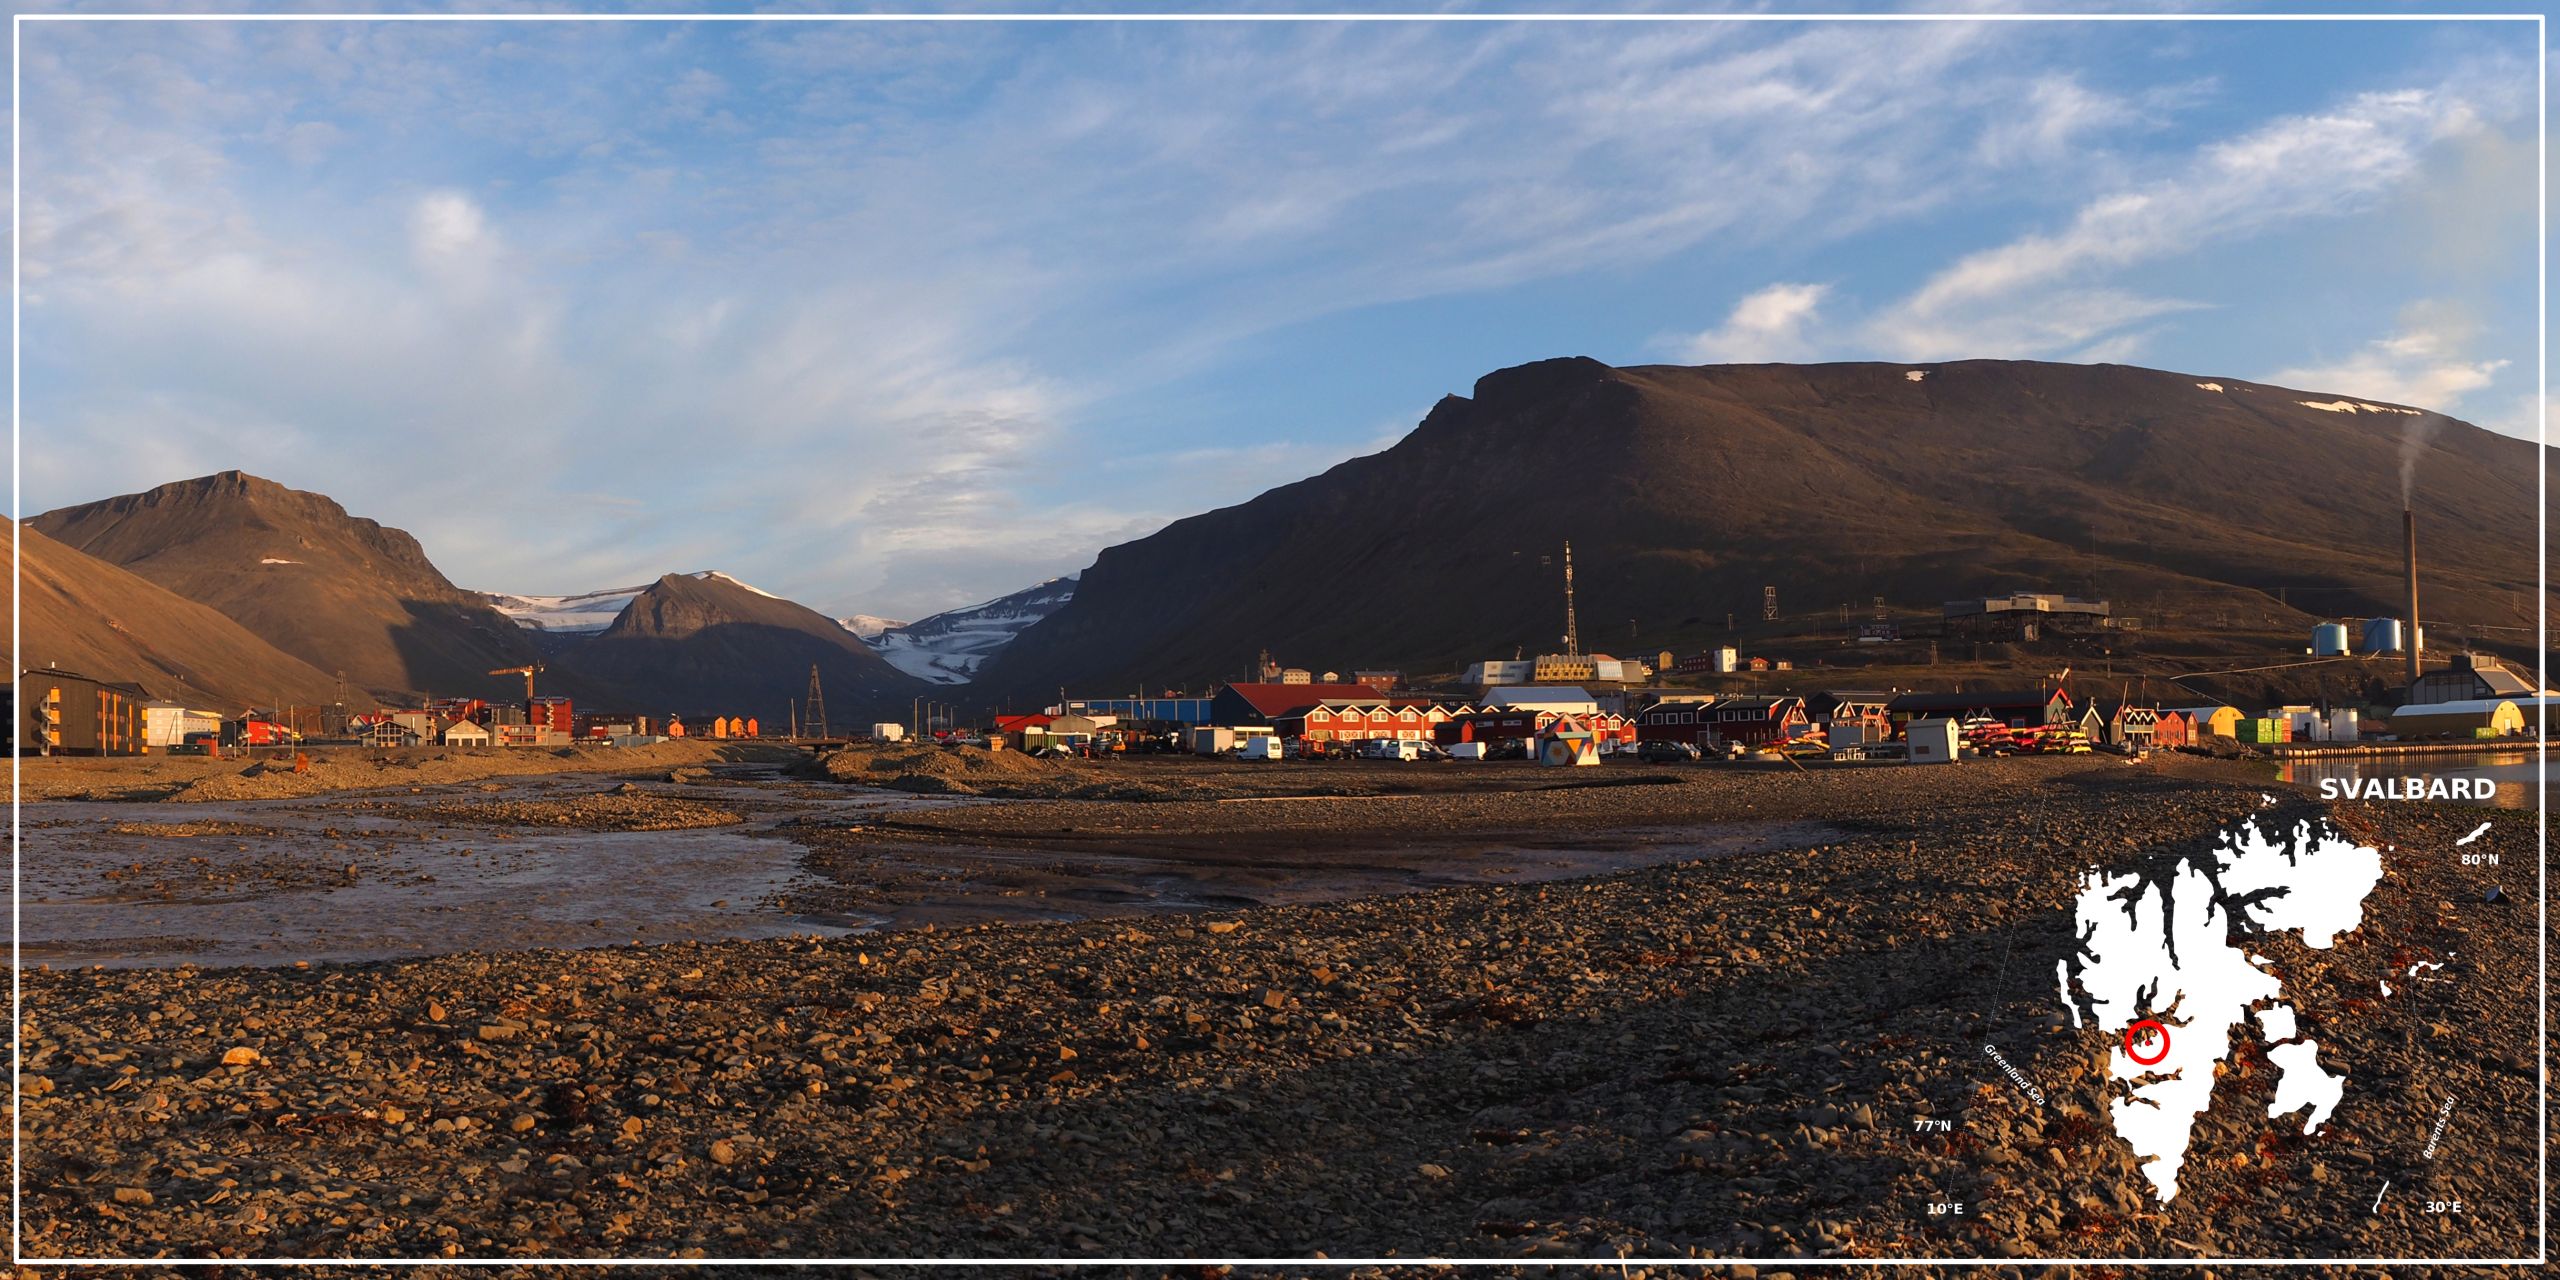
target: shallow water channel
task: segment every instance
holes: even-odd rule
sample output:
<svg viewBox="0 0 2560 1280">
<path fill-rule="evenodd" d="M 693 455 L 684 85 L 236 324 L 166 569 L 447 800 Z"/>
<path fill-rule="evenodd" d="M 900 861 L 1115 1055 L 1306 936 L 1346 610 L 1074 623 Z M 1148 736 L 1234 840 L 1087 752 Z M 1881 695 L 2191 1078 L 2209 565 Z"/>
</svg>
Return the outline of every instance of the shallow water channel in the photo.
<svg viewBox="0 0 2560 1280">
<path fill-rule="evenodd" d="M 746 821 L 719 827 L 639 832 L 460 822 L 401 811 L 404 806 L 574 799 L 618 784 L 589 775 L 224 803 L 48 802 L 24 806 L 19 912 L 25 962 L 58 966 L 280 965 L 502 950 L 840 933 L 966 922 L 1059 920 L 1322 901 L 1472 884 L 1519 883 L 1821 842 L 1838 834 L 1816 824 L 1764 824 L 1574 834 L 1429 851 L 1333 849 L 1320 860 L 1201 861 L 1082 848 L 1070 854 L 895 842 L 813 875 L 790 828 L 860 824 L 876 815 L 991 802 L 799 782 L 739 770 L 711 785 L 647 785 L 649 792 L 735 809 Z"/>
</svg>

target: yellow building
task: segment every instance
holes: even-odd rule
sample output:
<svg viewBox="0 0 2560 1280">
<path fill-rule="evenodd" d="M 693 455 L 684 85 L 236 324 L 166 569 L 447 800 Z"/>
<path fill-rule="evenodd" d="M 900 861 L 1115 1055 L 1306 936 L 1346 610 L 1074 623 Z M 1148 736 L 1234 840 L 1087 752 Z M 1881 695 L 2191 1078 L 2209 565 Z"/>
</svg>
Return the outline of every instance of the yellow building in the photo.
<svg viewBox="0 0 2560 1280">
<path fill-rule="evenodd" d="M 2504 698 L 2416 704 L 2399 707 L 2391 716 L 2391 733 L 2400 738 L 2435 737 L 2474 738 L 2485 730 L 2489 736 L 2518 735 L 2525 731 L 2525 717 L 2515 703 Z"/>
</svg>

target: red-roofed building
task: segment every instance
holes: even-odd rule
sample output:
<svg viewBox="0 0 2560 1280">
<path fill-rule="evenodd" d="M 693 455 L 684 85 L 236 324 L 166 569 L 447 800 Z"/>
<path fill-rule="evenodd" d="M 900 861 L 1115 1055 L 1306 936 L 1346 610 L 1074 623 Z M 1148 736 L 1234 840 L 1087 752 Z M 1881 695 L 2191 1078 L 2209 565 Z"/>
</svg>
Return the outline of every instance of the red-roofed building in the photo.
<svg viewBox="0 0 2560 1280">
<path fill-rule="evenodd" d="M 1279 721 L 1328 702 L 1354 702 L 1366 705 L 1381 702 L 1375 689 L 1360 683 L 1300 683 L 1257 682 L 1222 685 L 1212 700 L 1209 723 L 1226 727 L 1253 726 L 1277 727 Z M 1419 697 L 1384 699 L 1391 706 L 1428 704 L 1429 699 Z"/>
<path fill-rule="evenodd" d="M 1414 703 L 1329 701 L 1279 719 L 1274 727 L 1280 737 L 1316 742 L 1356 742 L 1380 739 L 1431 741 L 1440 725 L 1447 721 L 1450 713 L 1440 706 Z"/>
</svg>

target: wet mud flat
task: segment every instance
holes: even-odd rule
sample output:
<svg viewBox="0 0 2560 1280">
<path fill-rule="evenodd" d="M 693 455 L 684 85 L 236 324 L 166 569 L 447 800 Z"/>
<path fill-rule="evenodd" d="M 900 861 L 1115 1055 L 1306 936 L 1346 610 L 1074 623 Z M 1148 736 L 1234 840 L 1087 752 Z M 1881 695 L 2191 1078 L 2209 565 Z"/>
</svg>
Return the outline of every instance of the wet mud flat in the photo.
<svg viewBox="0 0 2560 1280">
<path fill-rule="evenodd" d="M 1067 801 L 1086 835 L 1057 846 L 1003 834 L 934 836 L 968 811 L 1025 808 L 1025 823 L 1048 824 L 1039 804 L 849 786 L 765 762 L 679 769 L 643 780 L 581 773 L 228 801 L 46 802 L 27 807 L 23 953 L 33 964 L 282 964 L 506 949 L 851 933 L 939 924 L 1065 921 L 1336 900 L 1467 884 L 1520 883 L 1822 841 L 1831 830 L 1812 820 L 1742 820 L 1544 830 L 1411 832 L 1390 821 L 1354 820 L 1313 836 L 1281 817 L 1314 802 L 1374 818 L 1450 805 L 1449 793 L 1303 797 L 1285 772 L 1250 775 L 1281 790 L 1254 803 L 1209 802 L 1217 813 L 1262 815 L 1271 840 L 1251 840 L 1162 802 Z M 1642 789 L 1644 774 L 1559 786 L 1541 770 L 1498 778 L 1496 793 Z M 1449 775 L 1381 768 L 1347 774 L 1359 786 L 1449 785 Z M 1143 825 L 1112 817 L 1123 808 L 1145 812 Z"/>
<path fill-rule="evenodd" d="M 1006 921 L 1062 921 L 1326 902 L 1465 886 L 1562 880 L 1639 867 L 1819 845 L 1844 834 L 1824 823 L 1784 820 L 1546 834 L 1525 832 L 1418 840 L 1351 832 L 1329 841 L 1145 840 L 1124 837 L 1045 846 L 1036 841 L 997 843 L 869 837 L 860 832 L 813 834 L 806 866 L 820 878 L 785 892 L 779 908 L 818 917 L 866 916 L 888 929 Z"/>
<path fill-rule="evenodd" d="M 804 878 L 798 845 L 773 833 L 776 823 L 823 805 L 856 812 L 947 803 L 918 797 L 800 798 L 767 768 L 733 769 L 727 784 L 641 783 L 579 776 L 545 777 L 290 799 L 219 802 L 57 802 L 26 805 L 20 910 L 24 957 L 35 964 L 274 964 L 440 954 L 453 951 L 841 932 L 875 923 L 867 918 L 812 918 L 775 911 L 774 898 Z"/>
<path fill-rule="evenodd" d="M 2183 768 L 2137 772 L 2061 760 L 1913 781 L 1881 776 L 1838 802 L 1837 834 L 1815 843 L 1550 880 L 1156 917 L 916 929 L 879 935 L 536 950 L 294 969 L 136 969 L 27 975 L 26 1231 L 35 1253 L 577 1257 L 1456 1255 L 1522 1257 L 2510 1256 L 2530 1249 L 2536 1152 L 2532 901 L 2483 902 L 2479 871 L 2445 856 L 2480 811 L 2336 806 Z M 2189 846 L 2244 814 L 2328 818 L 2395 847 L 2361 926 L 2330 949 L 2270 952 L 2348 1092 L 2320 1135 L 2266 1113 L 2275 1082 L 2263 1055 L 2238 1048 L 2192 1141 L 2178 1199 L 2155 1204 L 2107 1125 L 2109 1032 L 2064 1020 L 2052 994 L 2079 871 Z M 2531 824 L 2499 820 L 2463 849 L 2532 868 Z M 908 817 L 987 839 L 1022 811 L 984 806 Z M 2447 962 L 2415 1001 L 2377 994 L 2415 955 Z M 1776 785 L 1726 795 L 1772 817 L 1796 806 Z M 2029 1098 L 1986 1055 L 1993 1048 L 2039 1091 Z M 2451 1098 L 2454 1118 L 2431 1157 L 2428 1128 Z"/>
</svg>

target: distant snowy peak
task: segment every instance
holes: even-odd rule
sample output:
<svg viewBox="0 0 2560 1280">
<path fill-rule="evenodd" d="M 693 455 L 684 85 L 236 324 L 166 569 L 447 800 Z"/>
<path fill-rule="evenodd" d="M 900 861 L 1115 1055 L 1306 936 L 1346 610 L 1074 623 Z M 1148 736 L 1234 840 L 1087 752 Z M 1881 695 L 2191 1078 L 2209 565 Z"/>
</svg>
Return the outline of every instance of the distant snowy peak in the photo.
<svg viewBox="0 0 2560 1280">
<path fill-rule="evenodd" d="M 566 635 L 585 635 L 599 633 L 610 627 L 633 598 L 649 588 L 643 585 L 562 596 L 519 595 L 489 592 L 482 593 L 495 608 L 526 629 Z M 698 579 L 723 581 L 767 598 L 780 598 L 722 572 L 703 571 L 684 575 Z"/>
<path fill-rule="evenodd" d="M 1077 584 L 1072 573 L 990 601 L 902 624 L 860 616 L 841 620 L 894 667 L 913 677 L 941 684 L 964 684 L 972 680 L 980 666 L 1022 632 L 1069 602 Z M 856 623 L 882 623 L 876 631 L 867 633 Z"/>
</svg>

